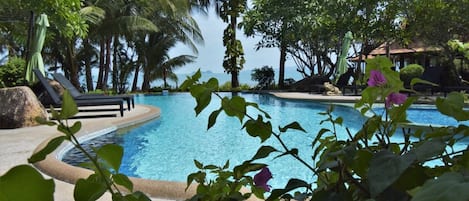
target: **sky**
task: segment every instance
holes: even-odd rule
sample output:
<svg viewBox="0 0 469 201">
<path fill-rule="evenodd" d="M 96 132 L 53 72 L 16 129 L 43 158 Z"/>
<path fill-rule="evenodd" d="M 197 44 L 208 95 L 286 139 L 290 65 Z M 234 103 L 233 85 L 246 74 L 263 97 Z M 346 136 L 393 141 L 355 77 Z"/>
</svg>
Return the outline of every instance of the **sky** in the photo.
<svg viewBox="0 0 469 201">
<path fill-rule="evenodd" d="M 223 35 L 223 31 L 227 25 L 215 14 L 214 9 L 209 9 L 209 15 L 206 16 L 202 14 L 194 14 L 194 18 L 198 23 L 204 38 L 204 44 L 197 45 L 199 53 L 198 53 L 196 61 L 175 71 L 177 73 L 190 73 L 195 72 L 198 68 L 202 71 L 211 71 L 215 73 L 223 73 L 224 71 L 222 64 L 225 50 L 222 39 Z M 245 58 L 246 62 L 242 71 L 250 71 L 256 68 L 260 68 L 266 65 L 272 67 L 277 71 L 279 64 L 279 57 L 280 53 L 278 48 L 263 48 L 257 51 L 255 49 L 255 45 L 260 39 L 260 37 L 247 37 L 243 34 L 242 30 L 238 30 L 237 37 L 242 43 L 245 54 Z M 175 56 L 183 54 L 187 54 L 194 55 L 194 53 L 186 47 L 181 44 L 170 51 L 170 56 Z M 287 60 L 286 66 L 294 68 L 296 66 L 292 60 Z"/>
</svg>

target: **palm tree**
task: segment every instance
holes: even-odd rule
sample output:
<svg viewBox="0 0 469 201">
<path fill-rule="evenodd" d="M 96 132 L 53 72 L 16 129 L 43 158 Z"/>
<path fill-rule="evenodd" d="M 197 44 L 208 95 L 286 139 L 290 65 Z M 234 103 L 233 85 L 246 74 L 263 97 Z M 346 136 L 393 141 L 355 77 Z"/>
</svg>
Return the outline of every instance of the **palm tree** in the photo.
<svg viewBox="0 0 469 201">
<path fill-rule="evenodd" d="M 151 76 L 150 80 L 155 81 L 153 80 L 163 79 L 164 84 L 163 86 L 164 88 L 168 88 L 167 78 L 168 79 L 177 82 L 178 80 L 177 76 L 174 72 L 175 69 L 183 66 L 194 61 L 196 57 L 195 57 L 191 55 L 179 55 L 179 56 L 171 58 L 167 56 L 164 57 L 159 64 L 154 70 L 155 70 L 151 75 Z"/>
<path fill-rule="evenodd" d="M 159 33 L 149 34 L 144 43 L 136 43 L 139 56 L 142 57 L 139 61 L 141 65 L 144 74 L 143 76 L 142 91 L 148 91 L 150 88 L 150 83 L 155 80 L 159 79 L 163 79 L 165 88 L 168 87 L 167 78 L 175 77 L 173 70 L 186 64 L 194 61 L 195 57 L 188 55 L 182 55 L 172 58 L 168 55 L 170 49 L 175 46 L 178 41 L 176 37 L 172 35 L 165 34 L 161 32 L 157 32 Z"/>
<path fill-rule="evenodd" d="M 96 32 L 98 33 L 100 49 L 100 58 L 98 78 L 97 86 L 96 88 L 105 90 L 108 79 L 109 72 L 111 69 L 111 62 L 112 64 L 112 71 L 113 89 L 117 91 L 119 72 L 117 61 L 117 48 L 121 43 L 125 43 L 126 39 L 126 36 L 131 35 L 136 31 L 154 32 L 158 30 L 156 25 L 145 17 L 139 12 L 140 2 L 134 1 L 112 0 L 107 1 L 97 1 L 96 7 L 97 6 L 105 10 L 105 17 L 101 23 L 97 28 Z M 112 57 L 114 60 L 111 61 Z"/>
</svg>

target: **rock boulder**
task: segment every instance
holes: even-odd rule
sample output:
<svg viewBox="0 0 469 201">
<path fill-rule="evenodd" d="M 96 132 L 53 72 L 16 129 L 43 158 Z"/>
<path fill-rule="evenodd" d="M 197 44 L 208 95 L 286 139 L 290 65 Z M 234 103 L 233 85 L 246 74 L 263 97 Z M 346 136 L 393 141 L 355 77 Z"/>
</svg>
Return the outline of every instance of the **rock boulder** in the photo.
<svg viewBox="0 0 469 201">
<path fill-rule="evenodd" d="M 8 129 L 16 128 L 34 126 L 39 124 L 35 120 L 36 117 L 47 118 L 47 113 L 43 105 L 39 101 L 37 97 L 29 87 L 21 86 L 22 87 L 2 88 L 0 90 L 0 128 L 10 128 Z"/>
</svg>

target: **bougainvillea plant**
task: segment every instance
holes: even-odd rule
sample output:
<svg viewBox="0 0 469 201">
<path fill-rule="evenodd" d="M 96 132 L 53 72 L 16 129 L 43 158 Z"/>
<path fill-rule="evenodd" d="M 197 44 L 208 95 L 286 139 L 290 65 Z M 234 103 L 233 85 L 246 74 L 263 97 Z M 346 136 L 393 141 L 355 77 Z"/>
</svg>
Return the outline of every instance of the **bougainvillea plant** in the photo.
<svg viewBox="0 0 469 201">
<path fill-rule="evenodd" d="M 276 130 L 269 120 L 270 116 L 255 103 L 247 102 L 240 96 L 224 97 L 217 93 L 218 83 L 216 79 L 211 79 L 206 82 L 199 82 L 200 72 L 198 72 L 184 82 L 183 87 L 189 90 L 197 103 L 195 110 L 197 115 L 211 103 L 213 94 L 221 101 L 220 108 L 212 112 L 208 120 L 208 130 L 214 125 L 218 116 L 222 112 L 242 122 L 242 127 L 248 135 L 264 141 L 270 138 L 276 138 L 280 143 L 280 147 L 261 145 L 254 157 L 237 166 L 231 172 L 226 165 L 224 170 L 231 173 L 206 179 L 210 171 L 191 174 L 188 180 L 188 186 L 195 180 L 199 185 L 198 193 L 192 200 L 206 200 L 208 195 L 221 195 L 216 200 L 244 200 L 253 194 L 260 198 L 268 200 L 288 199 L 303 200 L 381 200 L 386 201 L 413 200 L 417 201 L 458 200 L 469 200 L 469 155 L 467 145 L 469 130 L 467 125 L 449 126 L 415 125 L 407 120 L 406 111 L 418 98 L 418 92 L 404 87 L 398 73 L 391 69 L 392 65 L 391 61 L 383 56 L 367 60 L 366 78 L 369 86 L 362 92 L 360 100 L 356 102 L 355 108 L 368 119 L 355 134 L 346 128 L 348 139 L 339 139 L 336 127 L 342 126 L 344 118 L 332 116 L 333 105 L 328 111 L 321 113 L 325 118 L 324 122 L 331 122 L 333 128 L 322 128 L 311 143 L 314 154 L 309 158 L 299 158 L 299 149 L 285 146 L 281 133 L 291 130 L 306 132 L 299 123 L 293 122 Z M 270 189 L 266 178 L 270 178 L 267 173 L 271 174 L 267 165 L 254 162 L 270 155 L 277 157 L 294 157 L 300 165 L 304 165 L 315 175 L 315 179 L 308 182 L 292 177 L 284 188 Z M 440 112 L 459 121 L 469 121 L 469 111 L 464 109 L 467 94 L 454 92 L 444 98 L 438 97 L 434 103 Z M 240 178 L 246 179 L 243 188 L 252 189 L 236 199 L 226 192 L 238 191 L 243 187 L 231 188 L 232 182 L 238 182 Z M 261 115 L 253 116 L 247 112 L 249 107 L 257 109 Z M 419 83 L 432 84 L 415 78 L 411 84 Z M 203 174 L 205 179 L 194 180 L 195 175 Z M 384 112 L 379 112 L 375 106 L 384 105 Z M 406 92 L 417 94 L 408 98 Z M 257 173 L 253 179 L 250 172 Z"/>
</svg>

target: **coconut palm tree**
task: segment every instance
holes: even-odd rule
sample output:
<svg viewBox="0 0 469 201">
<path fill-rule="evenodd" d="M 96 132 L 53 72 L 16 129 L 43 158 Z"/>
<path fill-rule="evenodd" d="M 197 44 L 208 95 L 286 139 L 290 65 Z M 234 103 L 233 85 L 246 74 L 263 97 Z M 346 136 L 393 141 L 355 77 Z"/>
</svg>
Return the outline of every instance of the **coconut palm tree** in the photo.
<svg viewBox="0 0 469 201">
<path fill-rule="evenodd" d="M 166 34 L 161 32 L 149 34 L 144 42 L 135 44 L 139 47 L 136 48 L 140 57 L 139 62 L 143 72 L 144 73 L 143 78 L 142 86 L 141 87 L 142 91 L 148 91 L 150 88 L 150 83 L 155 80 L 159 79 L 163 79 L 164 83 L 164 87 L 168 87 L 167 79 L 175 76 L 173 70 L 186 64 L 194 61 L 195 57 L 188 55 L 182 55 L 172 58 L 169 55 L 169 50 L 176 45 L 178 41 L 176 37 L 173 35 Z"/>
</svg>

